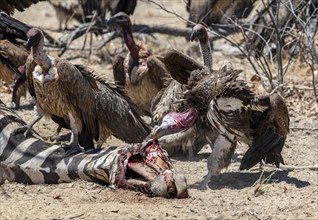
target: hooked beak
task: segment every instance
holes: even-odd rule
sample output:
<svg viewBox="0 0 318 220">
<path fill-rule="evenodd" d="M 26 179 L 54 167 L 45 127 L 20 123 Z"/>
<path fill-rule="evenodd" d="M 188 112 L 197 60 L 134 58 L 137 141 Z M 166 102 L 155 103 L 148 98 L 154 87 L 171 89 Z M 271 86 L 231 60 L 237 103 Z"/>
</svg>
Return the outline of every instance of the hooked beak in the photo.
<svg viewBox="0 0 318 220">
<path fill-rule="evenodd" d="M 108 21 L 107 19 L 107 24 L 106 22 L 107 26 L 108 26 L 112 25 L 116 23 L 116 17 L 110 17 Z"/>
<path fill-rule="evenodd" d="M 162 124 L 159 126 L 155 126 L 153 130 L 153 140 L 157 140 L 161 137 L 166 135 L 168 132 L 167 133 L 168 128 L 167 130 L 168 125 L 167 125 L 163 123 L 164 124 Z"/>
<path fill-rule="evenodd" d="M 192 42 L 196 39 L 197 35 L 197 32 L 195 31 L 193 31 L 190 36 L 190 41 Z"/>
<path fill-rule="evenodd" d="M 27 42 L 23 44 L 26 48 L 27 50 L 31 50 L 30 49 L 33 45 L 35 41 L 35 39 L 31 37 L 32 38 L 28 38 Z"/>
</svg>

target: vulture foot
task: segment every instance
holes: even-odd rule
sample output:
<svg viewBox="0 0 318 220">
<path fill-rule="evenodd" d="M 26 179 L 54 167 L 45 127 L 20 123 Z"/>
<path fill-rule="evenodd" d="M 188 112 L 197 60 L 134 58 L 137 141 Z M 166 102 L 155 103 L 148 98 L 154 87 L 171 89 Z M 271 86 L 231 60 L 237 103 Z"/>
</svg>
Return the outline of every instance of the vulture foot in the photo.
<svg viewBox="0 0 318 220">
<path fill-rule="evenodd" d="M 199 189 L 203 191 L 209 189 L 210 189 L 208 185 L 209 182 L 212 176 L 212 172 L 209 171 L 207 175 L 205 176 L 204 180 L 200 183 L 199 188 Z"/>
<path fill-rule="evenodd" d="M 32 128 L 34 125 L 35 124 L 43 117 L 41 116 L 37 116 L 32 122 L 28 124 L 18 128 L 13 131 L 13 135 L 15 135 L 19 133 L 24 132 L 24 137 L 26 137 L 30 134 L 32 133 Z"/>
<path fill-rule="evenodd" d="M 242 159 L 244 155 L 244 152 L 236 151 L 235 151 L 232 157 L 231 162 L 241 162 Z"/>
<path fill-rule="evenodd" d="M 59 133 L 61 132 L 62 128 L 60 125 L 56 130 L 49 138 L 49 139 L 51 142 L 56 141 L 60 138 Z"/>
<path fill-rule="evenodd" d="M 16 135 L 23 132 L 24 134 L 24 136 L 25 138 L 32 133 L 32 129 L 29 125 L 25 125 L 25 126 L 20 127 L 14 130 L 12 134 L 15 135 Z"/>
<path fill-rule="evenodd" d="M 82 148 L 77 144 L 78 145 L 74 145 L 70 144 L 72 145 L 65 145 L 65 147 L 70 148 L 65 152 L 65 156 L 68 157 L 73 155 L 74 154 L 79 154 L 77 153 L 82 152 Z"/>
<path fill-rule="evenodd" d="M 190 161 L 194 161 L 195 159 L 194 155 L 193 148 L 192 146 L 189 146 L 188 151 L 188 160 Z"/>
</svg>

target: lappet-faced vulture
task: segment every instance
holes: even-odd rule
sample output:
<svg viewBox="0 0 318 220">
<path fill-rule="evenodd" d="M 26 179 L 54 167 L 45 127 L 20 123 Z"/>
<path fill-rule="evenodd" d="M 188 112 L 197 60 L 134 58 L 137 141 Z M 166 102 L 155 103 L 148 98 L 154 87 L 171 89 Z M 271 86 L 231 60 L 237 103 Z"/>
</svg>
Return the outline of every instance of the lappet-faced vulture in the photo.
<svg viewBox="0 0 318 220">
<path fill-rule="evenodd" d="M 131 21 L 128 15 L 123 12 L 119 12 L 110 18 L 107 23 L 108 25 L 117 24 L 122 30 L 124 40 L 129 51 L 129 53 L 126 58 L 118 55 L 114 58 L 113 65 L 113 72 L 115 81 L 117 85 L 124 87 L 127 94 L 145 113 L 150 114 L 151 104 L 153 99 L 161 89 L 165 87 L 165 82 L 170 76 L 161 60 L 161 58 L 152 54 L 145 44 L 141 43 L 135 43 L 132 33 L 131 26 Z"/>
</svg>

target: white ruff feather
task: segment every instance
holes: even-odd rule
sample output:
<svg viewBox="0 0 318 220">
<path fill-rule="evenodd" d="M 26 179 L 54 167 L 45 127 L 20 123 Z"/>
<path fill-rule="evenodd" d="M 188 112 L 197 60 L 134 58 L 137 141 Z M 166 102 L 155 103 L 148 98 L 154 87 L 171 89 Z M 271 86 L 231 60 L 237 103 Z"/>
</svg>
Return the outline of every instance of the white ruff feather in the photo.
<svg viewBox="0 0 318 220">
<path fill-rule="evenodd" d="M 55 66 L 51 66 L 51 67 L 46 75 L 42 74 L 42 68 L 38 65 L 37 65 L 34 70 L 33 73 L 33 78 L 41 82 L 43 82 L 57 78 L 58 78 L 57 68 Z M 55 62 L 53 61 L 55 60 L 50 57 L 51 63 Z"/>
</svg>

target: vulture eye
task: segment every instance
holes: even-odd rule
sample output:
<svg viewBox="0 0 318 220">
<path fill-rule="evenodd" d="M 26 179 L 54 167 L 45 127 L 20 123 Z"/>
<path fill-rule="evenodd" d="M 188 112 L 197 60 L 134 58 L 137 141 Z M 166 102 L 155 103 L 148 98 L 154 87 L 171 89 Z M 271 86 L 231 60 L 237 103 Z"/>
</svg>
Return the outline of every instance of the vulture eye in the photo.
<svg viewBox="0 0 318 220">
<path fill-rule="evenodd" d="M 174 124 L 170 127 L 173 129 L 175 129 L 179 127 L 179 125 L 178 124 Z"/>
</svg>

